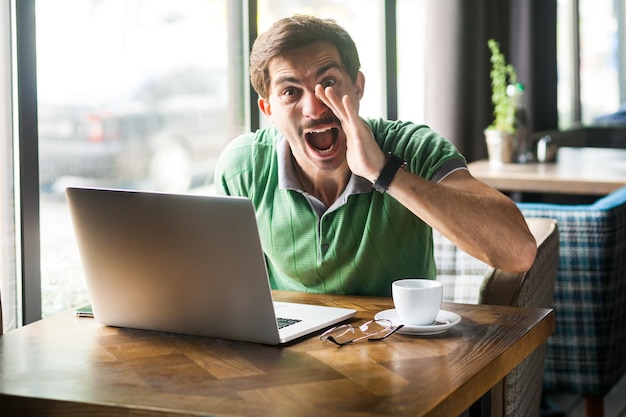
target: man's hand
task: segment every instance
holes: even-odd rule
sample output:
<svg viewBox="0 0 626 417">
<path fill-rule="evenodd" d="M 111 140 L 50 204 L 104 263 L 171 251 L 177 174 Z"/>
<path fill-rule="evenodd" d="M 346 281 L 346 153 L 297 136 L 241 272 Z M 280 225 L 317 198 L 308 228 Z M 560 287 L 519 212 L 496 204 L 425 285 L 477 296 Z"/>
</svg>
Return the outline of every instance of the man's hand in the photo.
<svg viewBox="0 0 626 417">
<path fill-rule="evenodd" d="M 346 136 L 347 148 L 347 162 L 352 172 L 369 180 L 374 183 L 378 177 L 386 161 L 385 155 L 376 142 L 371 131 L 367 125 L 358 115 L 358 107 L 353 103 L 351 98 L 347 94 L 340 98 L 335 93 L 332 87 L 323 88 L 319 83 L 315 88 L 316 95 L 335 115 L 339 120 Z"/>
</svg>

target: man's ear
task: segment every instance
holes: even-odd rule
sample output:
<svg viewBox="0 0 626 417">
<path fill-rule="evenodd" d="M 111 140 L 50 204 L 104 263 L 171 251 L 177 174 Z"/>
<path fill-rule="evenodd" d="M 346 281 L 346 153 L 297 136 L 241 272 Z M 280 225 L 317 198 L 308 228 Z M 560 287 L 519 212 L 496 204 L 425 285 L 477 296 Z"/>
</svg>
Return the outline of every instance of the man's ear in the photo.
<svg viewBox="0 0 626 417">
<path fill-rule="evenodd" d="M 358 71 L 357 76 L 355 83 L 355 89 L 358 99 L 361 100 L 364 94 L 365 79 L 364 74 L 360 71 Z"/>
<path fill-rule="evenodd" d="M 262 113 L 269 119 L 271 118 L 271 107 L 269 101 L 263 98 L 259 98 L 258 101 L 258 106 Z"/>
</svg>

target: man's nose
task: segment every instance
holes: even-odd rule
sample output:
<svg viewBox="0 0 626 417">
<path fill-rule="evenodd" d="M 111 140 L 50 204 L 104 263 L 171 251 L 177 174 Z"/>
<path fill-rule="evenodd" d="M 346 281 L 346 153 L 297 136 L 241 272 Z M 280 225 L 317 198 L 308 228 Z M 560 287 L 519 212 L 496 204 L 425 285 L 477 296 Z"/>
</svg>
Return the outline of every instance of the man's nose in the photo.
<svg viewBox="0 0 626 417">
<path fill-rule="evenodd" d="M 316 96 L 314 91 L 304 93 L 302 104 L 302 112 L 304 116 L 312 118 L 319 118 L 327 112 L 329 108 L 320 100 Z"/>
</svg>

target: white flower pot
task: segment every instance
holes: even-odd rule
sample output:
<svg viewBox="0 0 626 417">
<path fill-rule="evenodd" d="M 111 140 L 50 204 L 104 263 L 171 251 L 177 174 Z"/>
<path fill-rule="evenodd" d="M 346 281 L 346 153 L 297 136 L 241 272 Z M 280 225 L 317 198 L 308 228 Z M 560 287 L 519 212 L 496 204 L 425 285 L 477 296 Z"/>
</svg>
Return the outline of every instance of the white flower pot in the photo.
<svg viewBox="0 0 626 417">
<path fill-rule="evenodd" d="M 496 166 L 506 163 L 511 163 L 515 162 L 515 157 L 517 146 L 517 137 L 516 135 L 497 130 L 487 129 L 484 131 L 486 140 L 489 159 L 490 164 Z"/>
</svg>

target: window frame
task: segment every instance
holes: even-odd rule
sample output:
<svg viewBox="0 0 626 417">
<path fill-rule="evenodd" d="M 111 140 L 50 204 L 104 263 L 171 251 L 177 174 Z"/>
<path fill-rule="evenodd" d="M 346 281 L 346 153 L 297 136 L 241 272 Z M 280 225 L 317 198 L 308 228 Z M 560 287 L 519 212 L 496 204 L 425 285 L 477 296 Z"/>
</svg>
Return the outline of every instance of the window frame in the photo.
<svg viewBox="0 0 626 417">
<path fill-rule="evenodd" d="M 17 116 L 17 140 L 19 176 L 17 184 L 16 212 L 19 212 L 18 231 L 21 257 L 18 261 L 21 267 L 20 285 L 21 293 L 17 296 L 22 298 L 21 318 L 18 312 L 18 326 L 36 321 L 41 319 L 41 284 L 39 188 L 38 135 L 36 65 L 35 0 L 15 0 L 16 38 L 17 108 Z"/>
</svg>

